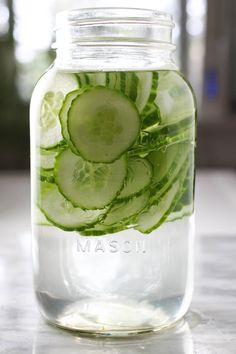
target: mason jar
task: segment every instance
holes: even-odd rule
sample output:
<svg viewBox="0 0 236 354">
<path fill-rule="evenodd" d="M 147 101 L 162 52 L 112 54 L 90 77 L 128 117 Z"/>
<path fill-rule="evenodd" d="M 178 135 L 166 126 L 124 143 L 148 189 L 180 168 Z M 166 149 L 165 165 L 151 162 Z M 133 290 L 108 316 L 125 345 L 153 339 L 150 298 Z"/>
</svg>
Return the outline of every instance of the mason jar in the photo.
<svg viewBox="0 0 236 354">
<path fill-rule="evenodd" d="M 172 42 L 173 19 L 170 15 L 152 10 L 120 8 L 94 8 L 58 13 L 56 29 L 56 60 L 39 81 L 33 93 L 31 105 L 31 160 L 33 259 L 35 292 L 41 314 L 50 322 L 63 328 L 95 334 L 121 336 L 159 330 L 172 324 L 184 316 L 190 305 L 193 288 L 194 189 L 195 122 L 196 112 L 195 99 L 190 85 L 179 70 L 172 58 L 175 47 Z"/>
</svg>

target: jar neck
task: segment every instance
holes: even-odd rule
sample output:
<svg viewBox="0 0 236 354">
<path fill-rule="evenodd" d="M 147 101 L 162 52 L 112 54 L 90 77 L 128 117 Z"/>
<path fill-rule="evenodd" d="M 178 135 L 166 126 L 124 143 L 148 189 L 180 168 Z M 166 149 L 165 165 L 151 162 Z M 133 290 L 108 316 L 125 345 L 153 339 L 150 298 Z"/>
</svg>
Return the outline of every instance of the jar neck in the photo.
<svg viewBox="0 0 236 354">
<path fill-rule="evenodd" d="M 56 67 L 63 70 L 99 71 L 147 70 L 166 69 L 175 67 L 172 57 L 172 53 L 175 47 L 172 43 L 172 33 L 173 23 L 170 15 L 150 10 L 114 8 L 101 8 L 99 9 L 83 9 L 60 13 L 57 16 L 56 41 L 54 47 L 57 53 L 56 62 Z"/>
</svg>

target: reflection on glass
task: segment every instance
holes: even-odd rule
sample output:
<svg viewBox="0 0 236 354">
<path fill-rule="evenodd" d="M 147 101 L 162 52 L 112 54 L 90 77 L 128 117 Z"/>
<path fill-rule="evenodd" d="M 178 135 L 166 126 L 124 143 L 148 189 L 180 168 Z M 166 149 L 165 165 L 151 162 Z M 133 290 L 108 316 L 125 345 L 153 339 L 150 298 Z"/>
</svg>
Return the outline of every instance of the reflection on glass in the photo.
<svg viewBox="0 0 236 354">
<path fill-rule="evenodd" d="M 177 354 L 193 354 L 194 352 L 192 338 L 188 323 L 184 322 L 171 329 L 158 333 L 142 335 L 135 337 L 125 338 L 104 338 L 82 337 L 72 333 L 51 327 L 44 323 L 40 323 L 38 329 L 34 342 L 34 345 L 32 354 L 68 354 L 66 353 L 75 354 L 136 354 L 140 353 L 144 354 L 168 354 L 172 353 Z"/>
<path fill-rule="evenodd" d="M 0 0 L 0 37 L 4 36 L 8 33 L 9 27 L 9 11 L 7 7 L 6 0 Z"/>
</svg>

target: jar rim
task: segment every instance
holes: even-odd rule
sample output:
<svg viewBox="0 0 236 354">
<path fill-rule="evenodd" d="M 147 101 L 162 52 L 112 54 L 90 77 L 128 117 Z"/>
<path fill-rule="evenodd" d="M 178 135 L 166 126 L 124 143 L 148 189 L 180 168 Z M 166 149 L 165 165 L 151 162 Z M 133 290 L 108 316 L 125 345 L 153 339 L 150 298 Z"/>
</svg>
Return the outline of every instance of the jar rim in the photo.
<svg viewBox="0 0 236 354">
<path fill-rule="evenodd" d="M 93 8 L 82 8 L 70 10 L 59 12 L 56 16 L 56 30 L 57 30 L 66 26 L 76 26 L 92 24 L 97 23 L 133 23 L 140 24 L 138 23 L 147 24 L 155 24 L 160 26 L 169 27 L 171 30 L 174 26 L 173 16 L 168 13 L 156 10 L 147 9 L 143 8 L 117 7 L 95 7 Z"/>
</svg>

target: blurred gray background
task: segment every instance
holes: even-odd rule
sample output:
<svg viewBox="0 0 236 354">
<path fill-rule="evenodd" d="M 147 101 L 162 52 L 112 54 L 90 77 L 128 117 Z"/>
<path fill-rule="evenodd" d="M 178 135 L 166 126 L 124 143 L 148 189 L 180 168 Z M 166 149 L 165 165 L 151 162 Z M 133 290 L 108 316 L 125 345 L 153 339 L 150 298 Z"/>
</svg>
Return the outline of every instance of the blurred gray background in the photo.
<svg viewBox="0 0 236 354">
<path fill-rule="evenodd" d="M 107 0 L 0 0 L 0 170 L 29 169 L 29 107 L 30 97 L 34 86 L 41 75 L 53 60 L 55 53 L 50 49 L 53 38 L 53 31 L 56 12 L 64 9 L 97 5 L 133 6 L 154 8 L 172 13 L 176 23 L 173 36 L 177 46 L 176 59 L 181 69 L 192 83 L 197 97 L 199 114 L 197 163 L 201 167 L 236 167 L 236 0 L 167 0 L 163 1 L 121 0 L 117 1 Z"/>
</svg>

